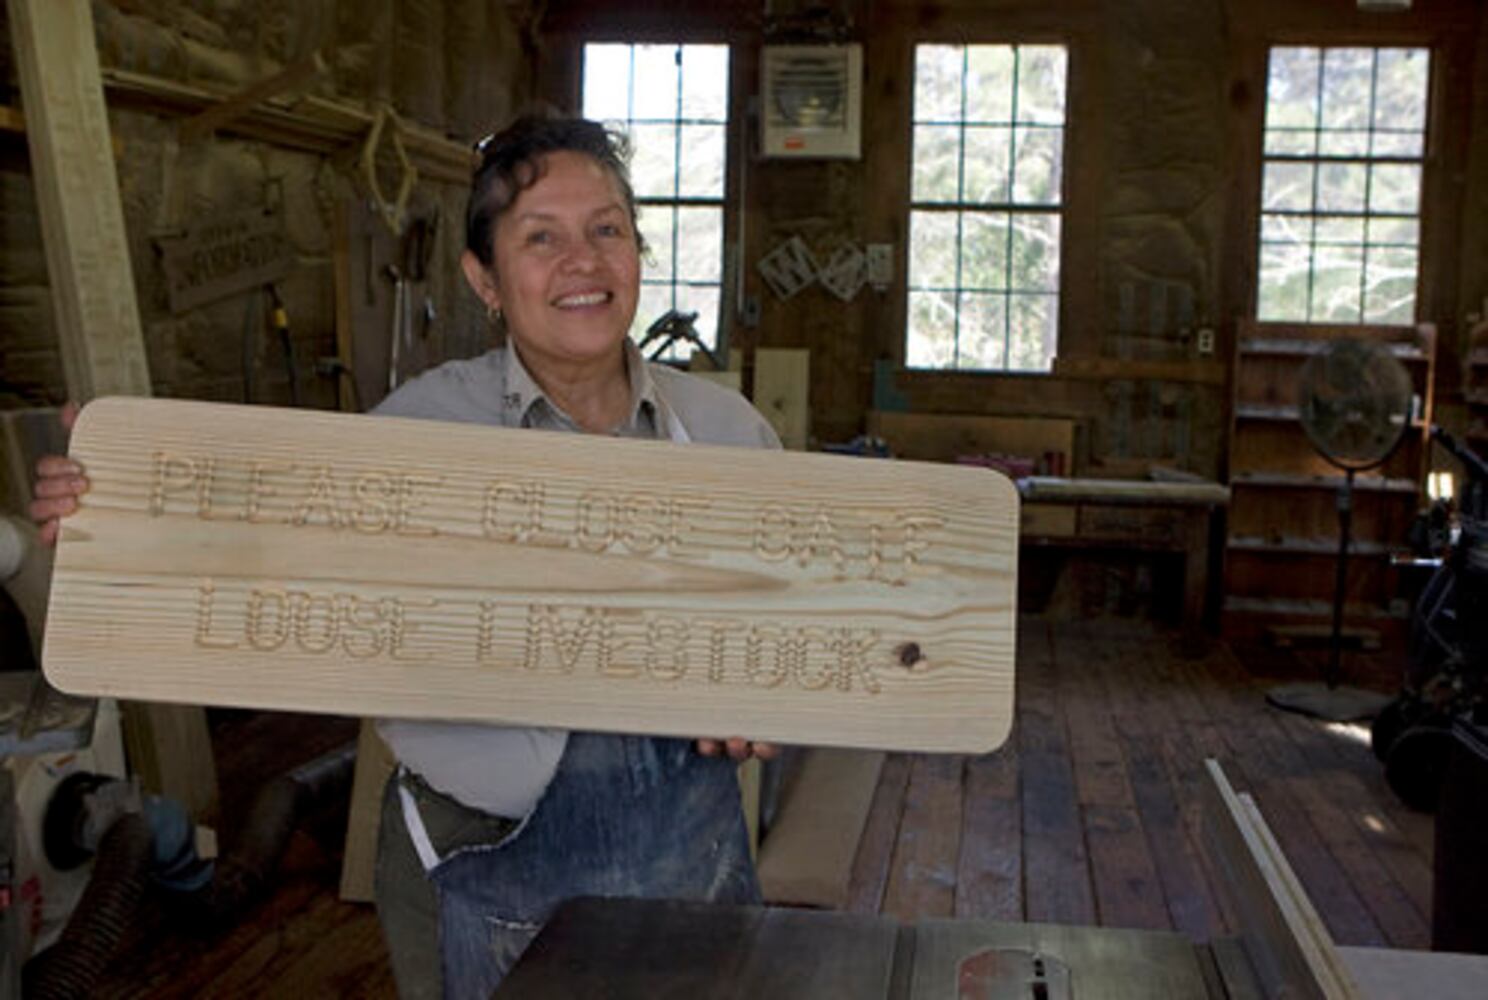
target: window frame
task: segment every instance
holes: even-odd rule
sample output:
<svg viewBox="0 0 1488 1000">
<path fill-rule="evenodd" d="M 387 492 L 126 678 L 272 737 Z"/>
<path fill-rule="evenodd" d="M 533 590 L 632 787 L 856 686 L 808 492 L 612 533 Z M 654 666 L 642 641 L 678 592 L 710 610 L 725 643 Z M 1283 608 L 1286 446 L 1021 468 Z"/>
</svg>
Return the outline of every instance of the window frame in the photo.
<svg viewBox="0 0 1488 1000">
<path fill-rule="evenodd" d="M 1412 325 L 1423 321 L 1422 303 L 1427 294 L 1428 236 L 1435 224 L 1434 169 L 1440 122 L 1440 82 L 1442 53 L 1437 46 L 1421 39 L 1390 38 L 1309 40 L 1294 38 L 1267 38 L 1261 46 L 1260 92 L 1255 180 L 1250 199 L 1254 222 L 1250 248 L 1252 280 L 1245 313 L 1256 324 L 1356 326 L 1362 328 L 1396 325 Z M 1270 72 L 1273 52 L 1284 48 L 1326 50 L 1367 49 L 1375 55 L 1370 100 L 1374 103 L 1379 52 L 1391 49 L 1425 49 L 1428 60 L 1420 157 L 1395 155 L 1269 154 L 1266 148 L 1267 120 L 1270 103 Z M 1412 317 L 1404 323 L 1367 319 L 1365 286 L 1369 250 L 1382 244 L 1361 243 L 1359 319 L 1313 318 L 1312 298 L 1316 281 L 1313 265 L 1320 242 L 1315 234 L 1318 221 L 1330 217 L 1358 218 L 1366 231 L 1371 220 L 1413 217 L 1417 224 L 1415 279 Z M 1370 211 L 1368 205 L 1360 212 L 1326 212 L 1317 208 L 1317 175 L 1324 166 L 1336 164 L 1383 165 L 1401 164 L 1419 166 L 1421 173 L 1416 215 Z M 1307 245 L 1309 260 L 1306 318 L 1261 318 L 1264 247 L 1264 220 L 1268 215 L 1311 219 L 1313 235 Z M 1267 210 L 1264 203 L 1266 168 L 1272 163 L 1293 163 L 1313 166 L 1313 207 L 1309 210 Z M 1311 131 L 1320 139 L 1325 133 L 1320 119 Z M 1320 111 L 1325 98 L 1320 78 L 1317 99 Z M 1321 79 L 1325 60 L 1320 58 L 1318 72 Z M 1366 131 L 1373 137 L 1372 123 Z"/>
<path fill-rule="evenodd" d="M 676 208 L 698 206 L 719 208 L 722 223 L 718 279 L 718 305 L 713 352 L 722 357 L 728 351 L 733 314 L 737 307 L 736 274 L 738 163 L 738 120 L 741 113 L 739 47 L 724 38 L 681 30 L 671 35 L 646 32 L 623 34 L 612 31 L 594 31 L 572 36 L 570 45 L 571 71 L 570 103 L 582 115 L 587 45 L 667 46 L 676 47 L 709 45 L 726 48 L 728 56 L 725 99 L 723 189 L 718 199 L 679 195 L 674 198 L 635 195 L 638 213 L 650 208 Z M 676 276 L 676 254 L 677 226 L 673 217 L 672 278 L 666 281 L 647 280 L 643 261 L 641 287 L 671 287 L 674 309 L 677 287 L 687 284 L 707 284 L 679 281 Z M 680 117 L 681 91 L 678 87 L 678 117 L 665 120 L 679 125 L 676 143 L 681 144 L 681 125 L 689 121 Z M 675 358 L 668 354 L 667 360 L 686 362 L 687 358 Z M 681 173 L 674 171 L 674 188 Z M 645 333 L 642 325 L 636 332 Z"/>
<path fill-rule="evenodd" d="M 1066 39 L 937 39 L 915 38 L 909 44 L 907 120 L 908 189 L 903 212 L 903 230 L 905 234 L 904 273 L 905 310 L 901 335 L 902 363 L 907 370 L 922 374 L 956 374 L 1010 376 L 1048 376 L 1054 374 L 1064 327 L 1065 264 L 1070 181 L 1069 158 L 1074 48 Z M 1060 129 L 1061 147 L 1057 202 L 1046 204 L 1013 201 L 1011 187 L 1006 202 L 920 201 L 914 196 L 914 159 L 915 129 L 923 124 L 952 125 L 958 128 L 958 196 L 965 196 L 961 189 L 966 159 L 966 132 L 969 127 L 1004 126 L 1013 131 L 1038 124 L 1017 121 L 1016 113 L 1006 122 L 985 122 L 965 117 L 966 94 L 965 75 L 970 47 L 1063 47 L 1065 54 L 1065 98 Z M 1059 230 L 1059 273 L 1053 291 L 1036 293 L 1026 289 L 984 289 L 963 287 L 961 242 L 966 215 L 998 216 L 1039 215 L 1056 217 Z M 962 297 L 968 293 L 996 292 L 1004 302 L 1003 366 L 997 368 L 908 366 L 912 295 L 916 291 L 952 292 L 956 298 L 954 344 L 959 355 Z M 918 57 L 920 48 L 931 46 L 952 46 L 962 48 L 962 111 L 954 122 L 921 122 L 915 118 Z M 954 288 L 910 285 L 913 221 L 915 213 L 956 213 L 956 283 Z M 1011 304 L 1018 294 L 1044 294 L 1054 299 L 1055 345 L 1047 369 L 1009 368 L 1012 335 Z M 1019 84 L 1015 69 L 1012 101 L 1014 108 Z M 1005 273 L 1011 270 L 1011 259 L 1006 262 Z M 1011 186 L 1013 164 L 1009 164 Z M 1013 236 L 1009 225 L 1009 243 Z"/>
</svg>

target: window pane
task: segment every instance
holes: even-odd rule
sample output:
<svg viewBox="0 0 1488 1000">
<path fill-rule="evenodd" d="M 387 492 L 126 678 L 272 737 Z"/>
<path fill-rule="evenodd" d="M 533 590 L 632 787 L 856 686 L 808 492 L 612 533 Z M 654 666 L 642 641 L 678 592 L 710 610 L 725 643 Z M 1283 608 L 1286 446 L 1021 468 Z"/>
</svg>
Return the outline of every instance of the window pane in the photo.
<svg viewBox="0 0 1488 1000">
<path fill-rule="evenodd" d="M 1319 165 L 1317 189 L 1317 210 L 1322 211 L 1362 212 L 1366 204 L 1366 185 L 1369 179 L 1369 168 L 1363 164 L 1347 163 L 1324 163 Z"/>
<path fill-rule="evenodd" d="M 1372 154 L 1376 156 L 1396 156 L 1420 159 L 1424 152 L 1424 134 L 1419 132 L 1375 132 L 1373 136 L 1373 145 Z"/>
<path fill-rule="evenodd" d="M 960 46 L 921 45 L 916 47 L 916 66 L 913 119 L 917 122 L 952 122 L 960 120 L 961 112 L 963 52 Z"/>
<path fill-rule="evenodd" d="M 643 262 L 643 275 L 648 279 L 671 280 L 674 275 L 674 248 L 675 208 L 668 205 L 644 205 L 639 208 L 638 227 L 648 247 L 650 260 Z"/>
<path fill-rule="evenodd" d="M 1017 122 L 1062 125 L 1065 120 L 1067 65 L 1067 53 L 1063 46 L 1019 46 L 1018 51 L 1018 71 Z"/>
<path fill-rule="evenodd" d="M 914 131 L 912 199 L 918 202 L 953 202 L 958 199 L 960 132 L 957 126 L 924 126 L 916 125 Z"/>
<path fill-rule="evenodd" d="M 683 312 L 696 312 L 697 316 L 694 327 L 702 340 L 711 346 L 717 345 L 717 329 L 720 312 L 721 295 L 719 285 L 679 285 L 676 294 L 677 308 Z M 695 347 L 688 345 L 680 352 L 689 359 Z"/>
<path fill-rule="evenodd" d="M 1418 165 L 1382 164 L 1371 168 L 1369 205 L 1370 211 L 1414 214 L 1418 211 L 1421 182 L 1421 169 Z"/>
<path fill-rule="evenodd" d="M 1319 154 L 1323 156 L 1364 156 L 1369 154 L 1371 133 L 1364 130 L 1331 130 L 1321 132 L 1319 138 Z"/>
<path fill-rule="evenodd" d="M 1370 122 L 1371 90 L 1373 71 L 1373 52 L 1369 49 L 1330 48 L 1323 51 L 1322 110 L 1321 126 L 1326 129 L 1348 129 L 1367 128 Z"/>
<path fill-rule="evenodd" d="M 640 292 L 635 320 L 632 325 L 631 335 L 639 340 L 645 333 L 648 327 L 673 307 L 673 295 L 674 287 L 670 284 L 657 284 L 643 283 Z M 648 347 L 647 354 L 651 353 Z"/>
<path fill-rule="evenodd" d="M 1377 129 L 1412 131 L 1424 134 L 1426 123 L 1429 59 L 1427 49 L 1380 49 L 1378 56 L 1373 124 Z"/>
<path fill-rule="evenodd" d="M 1315 248 L 1313 264 L 1311 322 L 1359 323 L 1362 315 L 1361 293 L 1363 272 L 1363 248 L 1320 247 Z"/>
<path fill-rule="evenodd" d="M 1017 294 L 1010 297 L 1010 319 L 1009 356 L 1006 366 L 1011 370 L 1036 371 L 1050 371 L 1057 348 L 1057 298 L 1052 295 Z"/>
<path fill-rule="evenodd" d="M 677 125 L 667 124 L 635 124 L 630 130 L 633 147 L 631 168 L 633 189 L 637 197 L 675 197 L 677 188 L 677 162 L 676 157 Z"/>
<path fill-rule="evenodd" d="M 911 291 L 909 295 L 909 328 L 906 346 L 906 366 L 913 368 L 946 368 L 952 364 L 955 356 L 955 291 L 935 291 L 931 292 Z"/>
<path fill-rule="evenodd" d="M 975 290 L 1003 290 L 1007 288 L 1008 272 L 1009 216 L 1005 213 L 966 212 L 962 217 L 961 288 Z"/>
<path fill-rule="evenodd" d="M 1418 262 L 1416 250 L 1401 248 L 1374 248 L 1369 251 L 1366 268 L 1366 291 L 1364 317 L 1366 322 L 1408 324 L 1415 322 L 1415 291 L 1417 282 Z"/>
<path fill-rule="evenodd" d="M 967 127 L 966 134 L 965 174 L 962 198 L 969 203 L 1007 203 L 1010 195 L 1009 159 L 1012 141 L 1012 130 L 1007 127 Z"/>
<path fill-rule="evenodd" d="M 1264 210 L 1279 211 L 1310 211 L 1313 206 L 1314 165 L 1310 163 L 1267 162 L 1264 169 L 1262 205 Z"/>
<path fill-rule="evenodd" d="M 1417 218 L 1385 218 L 1368 219 L 1367 232 L 1368 241 L 1372 244 L 1389 244 L 1415 246 L 1419 239 L 1419 227 Z"/>
<path fill-rule="evenodd" d="M 586 117 L 602 121 L 626 121 L 630 115 L 630 46 L 621 44 L 589 44 L 584 47 L 583 86 L 583 112 Z"/>
<path fill-rule="evenodd" d="M 1324 243 L 1342 245 L 1363 245 L 1365 221 L 1362 217 L 1352 216 L 1338 217 L 1334 216 L 1319 217 L 1316 222 L 1315 238 L 1318 243 Z"/>
<path fill-rule="evenodd" d="M 1062 174 L 1062 130 L 1046 128 L 1019 128 L 1014 135 L 1015 159 L 1013 193 L 1013 202 L 1019 204 L 1037 204 L 1050 205 L 1059 203 Z"/>
<path fill-rule="evenodd" d="M 1261 248 L 1260 281 L 1258 300 L 1258 318 L 1264 321 L 1306 321 L 1308 317 L 1308 296 L 1310 281 L 1310 247 L 1303 242 L 1284 244 L 1263 244 Z"/>
<path fill-rule="evenodd" d="M 909 285 L 914 288 L 955 288 L 957 275 L 956 241 L 957 212 L 922 212 L 916 211 L 911 214 L 911 227 Z"/>
<path fill-rule="evenodd" d="M 1297 128 L 1311 130 L 1317 127 L 1319 52 L 1317 48 L 1298 48 L 1278 47 L 1271 50 L 1268 70 L 1266 128 Z"/>
<path fill-rule="evenodd" d="M 1288 243 L 1297 242 L 1306 243 L 1311 237 L 1313 222 L 1312 217 L 1303 217 L 1288 215 L 1277 215 L 1265 214 L 1261 220 L 1261 240 L 1267 243 Z"/>
<path fill-rule="evenodd" d="M 726 134 L 724 125 L 683 125 L 681 129 L 679 193 L 682 197 L 701 197 L 722 198 L 724 191 L 724 170 Z"/>
<path fill-rule="evenodd" d="M 725 45 L 684 45 L 682 51 L 682 118 L 689 120 L 702 120 L 722 123 L 727 120 L 727 102 L 729 78 L 729 48 Z"/>
<path fill-rule="evenodd" d="M 1265 134 L 1265 154 L 1270 155 L 1313 155 L 1317 154 L 1318 134 L 1313 130 L 1289 129 L 1268 129 Z"/>
<path fill-rule="evenodd" d="M 968 121 L 987 123 L 1010 124 L 1013 118 L 1014 49 L 1009 45 L 974 45 L 967 48 L 967 98 L 966 117 Z"/>
<path fill-rule="evenodd" d="M 634 49 L 634 74 L 633 115 L 636 120 L 674 120 L 679 111 L 678 96 L 679 47 L 675 45 L 636 45 Z"/>
<path fill-rule="evenodd" d="M 959 369 L 981 369 L 1000 370 L 1006 367 L 1007 320 L 1006 311 L 1006 296 L 999 293 L 982 293 L 962 292 L 960 299 L 960 329 L 955 367 Z"/>
<path fill-rule="evenodd" d="M 1036 213 L 1014 213 L 1011 218 L 1012 231 L 1011 254 L 1009 264 L 1010 288 L 1020 291 L 1057 291 L 1059 284 L 1060 236 L 1060 219 L 1057 215 Z"/>
<path fill-rule="evenodd" d="M 684 207 L 677 210 L 678 226 L 677 275 L 680 280 L 717 282 L 720 275 L 722 244 L 722 210 L 714 207 Z"/>
</svg>

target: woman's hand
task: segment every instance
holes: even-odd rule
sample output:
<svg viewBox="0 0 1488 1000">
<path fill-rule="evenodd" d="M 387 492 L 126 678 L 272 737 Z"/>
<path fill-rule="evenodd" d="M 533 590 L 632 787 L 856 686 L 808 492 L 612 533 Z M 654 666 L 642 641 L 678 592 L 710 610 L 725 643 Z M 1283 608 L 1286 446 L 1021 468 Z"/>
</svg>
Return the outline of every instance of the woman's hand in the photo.
<svg viewBox="0 0 1488 1000">
<path fill-rule="evenodd" d="M 753 742 L 736 737 L 725 740 L 701 739 L 696 740 L 697 751 L 704 756 L 716 756 L 726 752 L 729 757 L 737 761 L 743 761 L 753 757 L 763 760 L 769 760 L 779 756 L 780 748 L 776 744 L 761 742 Z"/>
<path fill-rule="evenodd" d="M 89 485 L 80 465 L 65 456 L 48 454 L 37 462 L 37 480 L 33 489 L 33 499 L 29 506 L 29 515 L 39 525 L 39 543 L 48 546 L 55 545 L 60 529 L 60 519 L 75 512 L 78 507 L 78 497 L 87 491 Z M 75 403 L 68 402 L 60 411 L 60 418 L 63 429 L 70 432 L 76 421 L 79 408 Z"/>
</svg>

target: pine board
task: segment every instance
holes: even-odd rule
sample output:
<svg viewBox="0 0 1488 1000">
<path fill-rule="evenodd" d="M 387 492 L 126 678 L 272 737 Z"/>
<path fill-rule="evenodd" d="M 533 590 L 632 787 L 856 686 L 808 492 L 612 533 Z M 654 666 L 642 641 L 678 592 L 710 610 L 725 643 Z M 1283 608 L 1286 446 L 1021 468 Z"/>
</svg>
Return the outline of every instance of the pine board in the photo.
<svg viewBox="0 0 1488 1000">
<path fill-rule="evenodd" d="M 792 743 L 941 752 L 985 752 L 1003 743 L 1011 722 L 1018 500 L 1009 480 L 983 469 L 541 433 L 380 417 L 168 400 L 104 399 L 85 407 L 71 442 L 93 485 L 60 539 L 44 655 L 49 680 L 69 692 L 263 708 L 468 720 L 677 735 L 735 734 Z M 911 669 L 901 659 L 912 643 L 923 657 Z"/>
</svg>

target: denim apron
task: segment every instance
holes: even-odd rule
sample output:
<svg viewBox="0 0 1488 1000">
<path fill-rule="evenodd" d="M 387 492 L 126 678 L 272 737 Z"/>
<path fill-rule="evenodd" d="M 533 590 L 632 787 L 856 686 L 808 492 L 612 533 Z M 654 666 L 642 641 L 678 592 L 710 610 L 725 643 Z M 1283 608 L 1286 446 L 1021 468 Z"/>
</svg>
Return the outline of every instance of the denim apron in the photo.
<svg viewBox="0 0 1488 1000">
<path fill-rule="evenodd" d="M 560 902 L 581 895 L 670 898 L 733 903 L 759 903 L 760 891 L 749 851 L 734 762 L 725 757 L 701 757 L 690 740 L 577 732 L 571 732 L 553 778 L 534 808 L 504 839 L 454 848 L 443 856 L 436 855 L 408 788 L 399 785 L 404 822 L 438 898 L 443 991 L 446 998 L 487 998 Z M 669 410 L 664 413 L 669 438 L 686 443 L 686 430 Z"/>
</svg>

